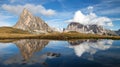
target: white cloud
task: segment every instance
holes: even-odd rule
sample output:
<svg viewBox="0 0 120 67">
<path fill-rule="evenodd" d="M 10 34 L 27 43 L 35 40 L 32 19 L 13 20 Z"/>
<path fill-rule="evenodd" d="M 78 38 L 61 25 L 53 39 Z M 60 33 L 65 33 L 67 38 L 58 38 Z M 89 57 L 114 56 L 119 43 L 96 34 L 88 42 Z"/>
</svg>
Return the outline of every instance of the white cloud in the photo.
<svg viewBox="0 0 120 67">
<path fill-rule="evenodd" d="M 107 10 L 98 11 L 97 13 L 99 13 L 103 15 L 109 15 L 120 14 L 120 7 L 116 7 L 116 8 L 107 9 Z"/>
<path fill-rule="evenodd" d="M 11 16 L 0 14 L 0 18 L 1 16 L 0 20 L 5 20 L 11 18 L 13 18 L 13 16 Z"/>
<path fill-rule="evenodd" d="M 9 22 L 1 21 L 0 22 L 0 27 L 3 26 L 12 26 Z"/>
<path fill-rule="evenodd" d="M 16 1 L 14 0 L 10 0 L 10 3 L 14 3 Z"/>
<path fill-rule="evenodd" d="M 72 18 L 73 12 L 71 11 L 72 12 L 64 11 L 62 12 L 57 12 L 56 15 L 52 16 L 47 19 L 46 18 L 46 23 L 48 23 L 48 25 L 52 27 L 57 28 L 60 30 L 64 29 L 62 28 L 67 28 L 65 27 L 69 24 L 65 22 L 68 22 L 65 20 Z"/>
<path fill-rule="evenodd" d="M 0 21 L 0 26 L 13 26 L 9 23 L 11 22 L 6 21 L 9 19 L 14 17 L 12 16 L 7 16 L 0 14 L 0 18 L 1 16 Z"/>
<path fill-rule="evenodd" d="M 9 50 L 9 48 L 12 46 L 16 46 L 14 44 L 10 43 L 0 43 L 0 57 L 4 57 L 7 53 L 7 55 L 12 53 L 14 52 Z"/>
<path fill-rule="evenodd" d="M 89 6 L 86 8 L 90 11 L 88 12 L 92 12 L 94 7 L 90 6 Z"/>
<path fill-rule="evenodd" d="M 51 9 L 47 9 L 41 5 L 35 5 L 31 4 L 19 5 L 8 5 L 6 4 L 2 5 L 2 7 L 3 9 L 15 14 L 19 15 L 25 7 L 27 9 L 30 11 L 34 14 L 39 14 L 47 16 L 51 16 L 57 13 L 56 12 L 56 11 Z"/>
<path fill-rule="evenodd" d="M 64 29 L 67 25 L 67 23 L 63 22 L 65 20 L 59 19 L 50 19 L 52 20 L 48 20 L 46 21 L 49 26 L 51 27 L 55 30 L 61 32 L 63 31 L 63 27 Z"/>
<path fill-rule="evenodd" d="M 112 21 L 110 18 L 106 17 L 100 17 L 96 15 L 96 14 L 91 11 L 93 11 L 93 7 L 89 6 L 91 7 L 88 7 L 88 11 L 91 13 L 86 14 L 86 15 L 81 12 L 80 10 L 76 11 L 74 16 L 73 19 L 70 19 L 72 23 L 73 22 L 78 22 L 82 24 L 87 25 L 94 24 L 102 26 L 113 26 Z"/>
<path fill-rule="evenodd" d="M 120 0 L 101 0 L 101 2 L 97 4 L 92 5 L 94 8 L 94 12 L 100 15 L 112 15 L 110 16 L 115 15 L 116 15 L 120 14 L 120 9 L 119 4 Z"/>
<path fill-rule="evenodd" d="M 11 43 L 0 43 L 0 50 L 8 47 L 12 45 Z"/>
<path fill-rule="evenodd" d="M 93 10 L 94 7 L 90 6 L 86 7 L 91 10 Z"/>
<path fill-rule="evenodd" d="M 120 18 L 112 18 L 112 21 L 119 21 L 120 19 Z"/>
</svg>

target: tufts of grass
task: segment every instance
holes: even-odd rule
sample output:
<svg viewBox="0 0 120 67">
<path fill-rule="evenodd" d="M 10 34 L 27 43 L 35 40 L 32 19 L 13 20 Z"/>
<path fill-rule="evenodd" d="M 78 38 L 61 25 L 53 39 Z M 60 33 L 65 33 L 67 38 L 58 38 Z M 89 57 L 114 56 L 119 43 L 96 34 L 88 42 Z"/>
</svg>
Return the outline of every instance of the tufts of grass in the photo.
<svg viewBox="0 0 120 67">
<path fill-rule="evenodd" d="M 26 34 L 30 34 L 28 33 L 30 32 L 26 31 L 23 30 L 10 27 L 0 27 L 0 33 L 15 33 Z"/>
</svg>

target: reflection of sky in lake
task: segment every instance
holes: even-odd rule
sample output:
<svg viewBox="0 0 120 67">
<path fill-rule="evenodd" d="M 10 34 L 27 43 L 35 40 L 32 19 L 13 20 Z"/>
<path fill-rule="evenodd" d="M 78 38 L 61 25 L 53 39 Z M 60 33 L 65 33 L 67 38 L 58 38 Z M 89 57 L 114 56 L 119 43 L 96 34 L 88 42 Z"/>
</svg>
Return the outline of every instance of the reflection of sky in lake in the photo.
<svg viewBox="0 0 120 67">
<path fill-rule="evenodd" d="M 10 43 L 0 43 L 0 58 L 3 58 L 10 55 L 18 53 L 18 48 L 14 45 L 16 44 Z"/>
<path fill-rule="evenodd" d="M 49 67 L 59 67 L 57 66 L 64 67 L 71 67 L 75 66 L 90 67 L 90 66 L 95 67 L 103 67 L 101 66 L 110 67 L 115 67 L 113 66 L 119 67 L 120 65 L 120 41 L 118 40 L 83 40 L 77 40 L 61 41 L 57 41 L 51 40 L 53 41 L 43 40 L 32 39 L 28 40 L 23 40 L 17 41 L 13 43 L 0 43 L 0 66 L 18 66 L 16 67 L 27 66 L 45 66 L 47 65 Z"/>
</svg>

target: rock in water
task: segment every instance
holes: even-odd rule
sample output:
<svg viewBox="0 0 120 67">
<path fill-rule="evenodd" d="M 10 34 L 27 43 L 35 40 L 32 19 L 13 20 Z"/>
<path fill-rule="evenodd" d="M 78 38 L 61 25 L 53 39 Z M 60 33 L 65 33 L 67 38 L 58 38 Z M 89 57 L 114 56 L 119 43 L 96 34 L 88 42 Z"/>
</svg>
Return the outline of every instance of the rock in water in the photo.
<svg viewBox="0 0 120 67">
<path fill-rule="evenodd" d="M 34 16 L 26 9 L 24 9 L 20 16 L 19 20 L 18 21 L 14 26 L 14 28 L 16 28 L 29 31 L 30 32 L 35 32 L 41 33 L 45 32 L 43 33 L 48 32 L 52 32 L 52 30 L 41 18 Z"/>
</svg>

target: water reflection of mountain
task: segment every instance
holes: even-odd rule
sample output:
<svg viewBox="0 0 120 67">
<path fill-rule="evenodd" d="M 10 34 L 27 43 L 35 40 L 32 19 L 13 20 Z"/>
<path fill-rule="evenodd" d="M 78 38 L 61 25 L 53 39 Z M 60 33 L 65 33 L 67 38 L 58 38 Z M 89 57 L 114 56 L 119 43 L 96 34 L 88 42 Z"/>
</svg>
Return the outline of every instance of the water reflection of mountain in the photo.
<svg viewBox="0 0 120 67">
<path fill-rule="evenodd" d="M 120 50 L 118 47 L 117 49 L 118 46 L 115 47 L 115 41 L 113 44 L 113 40 L 77 40 L 75 41 L 68 41 L 69 45 L 70 43 L 70 48 L 74 48 L 73 49 L 76 55 L 80 58 L 90 61 L 97 63 L 101 63 L 100 64 L 105 66 L 106 67 L 120 67 L 120 63 L 119 65 L 120 61 L 119 62 L 120 58 L 119 50 Z"/>
<path fill-rule="evenodd" d="M 33 54 L 35 52 L 39 51 L 47 45 L 49 41 L 45 40 L 34 39 L 30 39 L 28 40 L 22 40 L 15 42 L 16 46 L 19 48 L 21 53 L 25 60 L 28 60 Z"/>
<path fill-rule="evenodd" d="M 49 52 L 41 54 L 36 54 L 34 53 L 40 51 L 50 42 L 48 40 L 44 40 L 34 39 L 23 39 L 25 40 L 20 40 L 16 42 L 15 43 L 18 48 L 19 48 L 21 54 L 14 55 L 14 56 L 9 59 L 5 61 L 5 64 L 12 64 L 16 63 L 20 64 L 24 63 L 25 65 L 25 63 L 29 64 L 38 63 L 44 63 L 46 59 L 50 57 L 50 58 L 59 57 L 60 54 Z"/>
<path fill-rule="evenodd" d="M 70 44 L 71 45 L 70 48 L 73 48 L 75 52 L 76 55 L 80 57 L 81 56 L 85 53 L 89 53 L 91 55 L 95 54 L 97 51 L 101 50 L 105 50 L 110 48 L 113 42 L 113 40 L 96 40 L 92 39 L 94 40 L 80 40 L 72 41 L 68 41 Z"/>
</svg>

